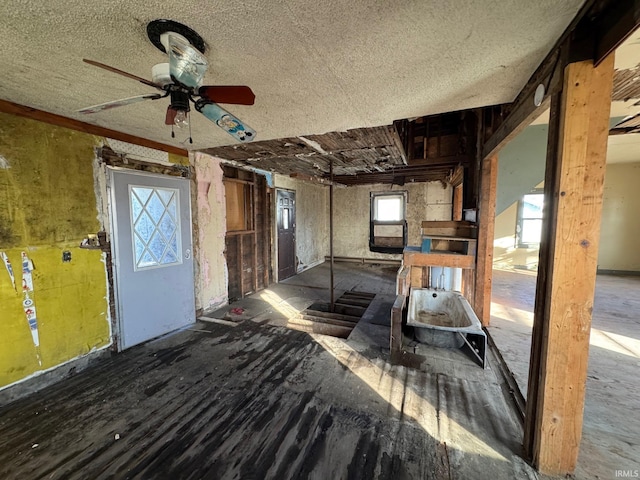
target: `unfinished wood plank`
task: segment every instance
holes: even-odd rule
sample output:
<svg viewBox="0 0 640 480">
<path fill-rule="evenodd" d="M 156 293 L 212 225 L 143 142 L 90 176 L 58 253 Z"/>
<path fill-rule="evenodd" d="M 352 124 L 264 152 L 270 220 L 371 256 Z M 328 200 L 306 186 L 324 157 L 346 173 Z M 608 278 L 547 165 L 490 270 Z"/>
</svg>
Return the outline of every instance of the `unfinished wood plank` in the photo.
<svg viewBox="0 0 640 480">
<path fill-rule="evenodd" d="M 252 174 L 253 184 L 250 191 L 252 202 L 252 227 L 254 231 L 252 238 L 252 252 L 253 274 L 252 278 L 253 282 L 253 292 L 258 291 L 259 288 L 258 283 L 258 239 L 257 234 L 258 222 L 257 218 L 258 206 L 257 183 L 257 176 L 254 171 Z"/>
<path fill-rule="evenodd" d="M 498 159 L 495 155 L 489 158 L 484 159 L 482 166 L 481 179 L 481 187 L 479 207 L 479 221 L 477 251 L 477 261 L 474 298 L 475 311 L 483 326 L 488 326 L 490 322 L 490 316 L 492 271 L 493 259 L 493 250 L 497 180 Z"/>
<path fill-rule="evenodd" d="M 271 236 L 270 223 L 270 216 L 271 206 L 269 202 L 269 196 L 267 190 L 266 179 L 263 178 L 261 182 L 261 190 L 263 197 L 262 211 L 263 215 L 263 236 L 262 240 L 263 250 L 263 258 L 264 270 L 263 275 L 264 287 L 267 288 L 270 283 L 269 271 L 271 262 L 270 261 L 270 240 Z"/>
<path fill-rule="evenodd" d="M 355 327 L 356 323 L 354 322 L 345 321 L 331 318 L 312 315 L 306 314 L 301 314 L 289 319 L 289 323 L 294 322 L 294 324 L 296 320 L 303 320 L 307 322 L 314 322 L 344 327 L 351 328 Z"/>
<path fill-rule="evenodd" d="M 375 298 L 376 294 L 375 293 L 365 292 L 353 290 L 350 290 L 345 292 L 346 295 L 357 295 L 365 298 L 369 298 L 371 299 Z"/>
<path fill-rule="evenodd" d="M 337 313 L 361 317 L 366 310 L 366 308 L 343 304 L 336 302 L 334 305 L 334 311 Z"/>
<path fill-rule="evenodd" d="M 410 282 L 410 277 L 411 267 L 407 266 L 402 266 L 397 275 L 396 286 L 396 295 L 408 295 L 409 288 Z"/>
<path fill-rule="evenodd" d="M 416 251 L 405 251 L 403 254 L 403 264 L 410 266 L 439 266 L 475 269 L 475 257 L 470 255 L 452 254 L 427 254 Z"/>
<path fill-rule="evenodd" d="M 523 447 L 529 459 L 533 459 L 533 453 L 536 440 L 535 420 L 538 414 L 539 406 L 535 400 L 538 396 L 540 380 L 539 376 L 542 351 L 541 345 L 544 334 L 543 321 L 533 322 L 527 391 L 528 398 L 533 400 L 526 402 L 525 421 Z M 546 294 L 544 290 L 548 271 L 551 266 L 549 259 L 549 242 L 551 238 L 549 231 L 552 225 L 556 225 L 553 193 L 556 189 L 549 188 L 545 192 L 544 204 L 545 210 L 542 227 L 537 280 L 538 287 L 535 293 L 535 311 L 541 313 L 544 309 Z M 547 152 L 544 185 L 556 185 L 556 171 L 555 166 L 558 153 L 558 142 L 561 119 L 560 111 L 561 91 L 551 97 L 549 130 L 547 142 Z"/>
<path fill-rule="evenodd" d="M 358 306 L 366 308 L 371 302 L 371 300 L 370 299 L 366 299 L 355 297 L 345 297 L 344 295 L 337 299 L 337 303 L 341 303 L 354 306 Z"/>
<path fill-rule="evenodd" d="M 348 321 L 352 323 L 356 323 L 360 320 L 359 316 L 346 315 L 333 312 L 325 312 L 306 309 L 303 313 L 305 315 L 316 316 L 314 317 L 332 318 L 337 319 L 343 321 Z"/>
<path fill-rule="evenodd" d="M 424 267 L 418 266 L 410 266 L 410 288 L 423 288 L 423 271 Z"/>
<path fill-rule="evenodd" d="M 539 337 L 539 362 L 531 366 L 539 370 L 529 375 L 539 378 L 535 398 L 529 393 L 527 402 L 536 402 L 535 416 L 526 418 L 525 438 L 530 437 L 528 444 L 534 465 L 544 473 L 556 475 L 570 473 L 575 467 L 581 438 L 591 319 L 596 273 L 613 71 L 613 55 L 596 67 L 591 60 L 569 64 L 565 70 L 561 102 L 555 182 L 545 186 L 545 197 L 553 200 L 545 209 L 552 210 L 544 227 L 543 247 L 549 251 L 540 257 L 547 262 L 545 277 L 539 280 L 538 287 L 541 292 L 537 299 L 534 324 L 542 333 Z"/>
<path fill-rule="evenodd" d="M 398 295 L 392 307 L 391 314 L 391 327 L 390 346 L 391 358 L 393 362 L 397 362 L 402 350 L 402 313 L 407 296 L 403 295 Z"/>
<path fill-rule="evenodd" d="M 300 321 L 293 322 L 289 321 L 286 327 L 293 329 L 309 333 L 323 334 L 340 338 L 347 338 L 351 332 L 352 328 L 343 327 L 313 322 L 309 322 L 305 324 Z"/>
</svg>

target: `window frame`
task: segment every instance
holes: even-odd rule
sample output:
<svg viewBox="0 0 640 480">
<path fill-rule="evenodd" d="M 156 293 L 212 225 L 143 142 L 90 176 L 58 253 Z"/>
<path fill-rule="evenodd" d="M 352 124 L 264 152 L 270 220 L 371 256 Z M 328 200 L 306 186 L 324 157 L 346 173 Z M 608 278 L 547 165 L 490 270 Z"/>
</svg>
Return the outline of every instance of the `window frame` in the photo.
<svg viewBox="0 0 640 480">
<path fill-rule="evenodd" d="M 395 191 L 377 192 L 370 192 L 370 221 L 369 244 L 369 250 L 373 252 L 384 253 L 402 253 L 407 244 L 407 223 L 406 218 L 407 214 L 408 192 L 403 190 L 393 190 Z M 385 197 L 400 197 L 402 201 L 401 214 L 402 219 L 393 221 L 385 220 L 375 220 L 377 211 L 377 207 L 376 200 Z M 402 245 L 398 246 L 382 245 L 376 244 L 374 232 L 376 226 L 383 226 L 385 225 L 398 225 L 402 227 Z"/>
<path fill-rule="evenodd" d="M 381 225 L 386 224 L 398 224 L 399 222 L 406 221 L 407 201 L 407 191 L 390 191 L 388 192 L 371 192 L 370 197 L 370 218 L 372 222 L 376 222 Z M 402 207 L 401 211 L 402 215 L 402 219 L 390 221 L 380 220 L 376 220 L 376 199 L 385 197 L 401 197 L 402 201 Z"/>
<path fill-rule="evenodd" d="M 516 248 L 539 248 L 540 244 L 540 240 L 537 242 L 526 242 L 522 241 L 522 236 L 524 224 L 524 221 L 538 220 L 542 223 L 544 216 L 544 189 L 536 188 L 524 194 L 519 198 L 516 223 L 515 236 L 515 244 Z M 543 203 L 542 212 L 540 217 L 525 217 L 524 214 L 525 197 L 529 195 L 541 195 L 543 199 Z"/>
</svg>

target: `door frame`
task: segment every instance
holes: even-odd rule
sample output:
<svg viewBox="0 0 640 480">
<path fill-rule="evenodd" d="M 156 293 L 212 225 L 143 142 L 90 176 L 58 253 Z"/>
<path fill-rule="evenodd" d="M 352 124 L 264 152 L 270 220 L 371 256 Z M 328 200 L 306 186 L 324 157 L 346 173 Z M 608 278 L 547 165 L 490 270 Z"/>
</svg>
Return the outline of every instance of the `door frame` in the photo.
<svg viewBox="0 0 640 480">
<path fill-rule="evenodd" d="M 113 186 L 113 172 L 120 172 L 147 177 L 152 177 L 164 179 L 181 178 L 189 182 L 190 198 L 184 200 L 192 204 L 192 180 L 185 176 L 177 168 L 175 174 L 164 174 L 152 172 L 110 164 L 106 164 L 104 169 L 106 192 L 106 210 L 109 228 L 109 257 L 107 261 L 107 274 L 112 279 L 108 283 L 111 290 L 110 298 L 113 302 L 111 309 L 112 320 L 111 322 L 114 351 L 120 352 L 124 350 L 123 339 L 123 319 L 121 302 L 119 296 L 117 258 L 115 251 L 116 247 L 115 239 L 118 234 L 118 229 L 115 212 L 115 190 Z M 189 235 L 192 243 L 191 256 L 195 259 L 196 251 L 196 245 L 193 238 L 193 208 L 190 208 L 190 218 L 188 223 Z M 195 294 L 195 279 L 193 275 L 190 281 Z M 194 276 L 196 266 L 194 260 Z"/>
<path fill-rule="evenodd" d="M 275 187 L 275 197 L 273 200 L 274 209 L 273 214 L 274 244 L 274 253 L 273 260 L 275 264 L 274 273 L 276 278 L 275 281 L 280 283 L 279 270 L 279 246 L 278 223 L 278 192 L 281 191 L 293 193 L 296 198 L 294 205 L 294 216 L 296 220 L 294 226 L 294 236 L 293 240 L 294 256 L 294 275 L 298 274 L 296 265 L 297 253 L 297 194 L 296 190 L 287 188 Z"/>
</svg>

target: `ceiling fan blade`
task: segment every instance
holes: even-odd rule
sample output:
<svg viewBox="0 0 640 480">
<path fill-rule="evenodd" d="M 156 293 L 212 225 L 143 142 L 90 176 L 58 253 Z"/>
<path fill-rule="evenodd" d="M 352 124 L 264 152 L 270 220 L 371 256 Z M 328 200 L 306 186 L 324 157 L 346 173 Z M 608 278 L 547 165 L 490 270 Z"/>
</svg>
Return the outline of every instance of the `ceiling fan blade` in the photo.
<svg viewBox="0 0 640 480">
<path fill-rule="evenodd" d="M 228 104 L 251 105 L 255 104 L 255 95 L 248 86 L 203 86 L 198 90 L 198 94 L 211 102 Z"/>
<path fill-rule="evenodd" d="M 153 100 L 158 99 L 164 97 L 159 94 L 144 94 L 146 95 L 141 95 L 113 101 L 107 102 L 100 104 L 88 107 L 78 110 L 78 113 L 89 114 L 96 113 L 101 111 L 123 106 L 132 104 L 147 100 Z"/>
<path fill-rule="evenodd" d="M 139 82 L 146 85 L 156 88 L 160 90 L 164 90 L 161 86 L 143 78 L 129 73 L 99 62 L 87 59 L 83 59 L 83 62 L 109 71 L 130 78 Z"/>
<path fill-rule="evenodd" d="M 200 112 L 210 120 L 238 140 L 244 143 L 254 140 L 256 136 L 256 131 L 215 103 L 208 103 L 204 101 L 198 101 L 195 106 L 196 110 Z"/>
<path fill-rule="evenodd" d="M 168 125 L 173 125 L 177 114 L 177 110 L 174 109 L 169 106 L 168 105 L 165 120 L 165 124 Z"/>
<path fill-rule="evenodd" d="M 199 87 L 202 82 L 205 73 L 208 67 L 208 63 L 205 57 L 188 43 L 181 38 L 175 35 L 169 34 L 168 36 L 170 73 L 173 79 L 184 86 L 195 89 Z"/>
</svg>

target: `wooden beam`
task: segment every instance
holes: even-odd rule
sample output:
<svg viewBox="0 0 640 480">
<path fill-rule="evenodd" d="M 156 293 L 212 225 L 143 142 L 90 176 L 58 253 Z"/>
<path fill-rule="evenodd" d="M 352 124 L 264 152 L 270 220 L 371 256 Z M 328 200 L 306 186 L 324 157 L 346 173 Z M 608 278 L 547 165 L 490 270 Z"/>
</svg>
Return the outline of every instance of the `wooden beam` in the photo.
<svg viewBox="0 0 640 480">
<path fill-rule="evenodd" d="M 471 269 L 475 269 L 475 257 L 471 255 L 454 254 L 424 253 L 417 251 L 405 251 L 403 254 L 403 265 L 412 266 L 442 266 L 456 268 Z"/>
<path fill-rule="evenodd" d="M 188 157 L 188 151 L 178 147 L 164 144 L 143 138 L 91 124 L 55 114 L 17 104 L 4 100 L 0 100 L 0 112 L 7 113 L 26 118 L 39 121 L 53 125 L 78 131 L 93 135 L 106 137 L 174 154 Z"/>
<path fill-rule="evenodd" d="M 524 450 L 531 460 L 533 457 L 534 446 L 536 439 L 535 422 L 538 412 L 538 403 L 534 399 L 538 398 L 539 377 L 543 338 L 544 334 L 543 323 L 534 321 L 532 335 L 527 394 L 533 400 L 526 403 L 525 419 L 528 419 L 525 427 L 523 443 Z M 557 93 L 551 97 L 549 132 L 547 140 L 547 154 L 545 171 L 544 184 L 549 186 L 556 185 L 556 174 L 555 165 L 558 154 L 558 143 L 561 117 L 560 113 L 561 93 Z M 552 239 L 548 233 L 552 225 L 556 225 L 555 209 L 551 208 L 555 200 L 553 193 L 557 188 L 547 188 L 544 197 L 544 207 L 543 222 L 540 246 L 537 285 L 545 285 L 550 265 L 549 256 L 550 247 L 549 243 Z M 542 312 L 545 304 L 545 293 L 542 288 L 536 288 L 535 303 L 534 311 Z"/>
<path fill-rule="evenodd" d="M 258 197 L 258 187 L 257 176 L 255 172 L 252 172 L 253 185 L 250 188 L 252 204 L 252 227 L 254 231 L 252 238 L 252 242 L 253 280 L 253 291 L 256 292 L 259 290 L 258 281 L 258 240 L 257 233 L 258 227 L 257 223 Z"/>
<path fill-rule="evenodd" d="M 479 219 L 476 276 L 474 298 L 476 314 L 484 326 L 488 326 L 490 322 L 490 312 L 492 285 L 493 248 L 494 234 L 497 181 L 498 159 L 496 155 L 483 160 L 481 175 L 481 187 L 479 205 Z"/>
<path fill-rule="evenodd" d="M 553 183 L 545 184 L 545 198 L 550 204 L 545 207 L 541 261 L 545 261 L 544 274 L 538 280 L 534 322 L 536 352 L 532 352 L 530 379 L 534 379 L 535 387 L 528 389 L 528 404 L 535 403 L 535 408 L 527 408 L 528 415 L 525 421 L 525 444 L 535 466 L 545 474 L 557 475 L 571 473 L 576 465 L 581 437 L 591 322 L 597 262 L 614 60 L 612 55 L 595 68 L 592 61 L 573 62 L 565 68 L 557 135 L 551 134 L 550 138 L 557 141 L 557 146 L 548 150 L 557 152 L 553 168 Z"/>
</svg>

